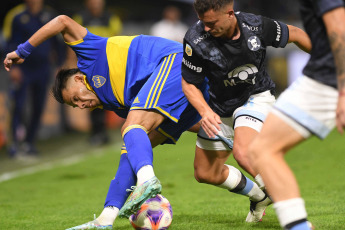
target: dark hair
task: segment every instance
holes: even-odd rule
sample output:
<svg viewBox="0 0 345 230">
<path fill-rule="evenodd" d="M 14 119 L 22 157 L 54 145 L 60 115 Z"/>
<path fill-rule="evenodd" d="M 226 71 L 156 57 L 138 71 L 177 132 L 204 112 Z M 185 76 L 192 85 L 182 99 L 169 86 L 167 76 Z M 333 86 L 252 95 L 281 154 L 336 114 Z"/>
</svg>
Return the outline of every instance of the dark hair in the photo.
<svg viewBox="0 0 345 230">
<path fill-rule="evenodd" d="M 194 8 L 199 15 L 204 13 L 211 9 L 215 11 L 216 11 L 229 4 L 233 4 L 233 0 L 195 0 L 193 6 L 194 4 Z"/>
<path fill-rule="evenodd" d="M 66 88 L 66 84 L 68 79 L 74 75 L 78 73 L 83 73 L 77 68 L 73 68 L 71 69 L 63 69 L 59 70 L 55 79 L 54 85 L 52 86 L 51 91 L 52 94 L 55 99 L 62 104 L 64 104 L 64 102 L 62 94 L 62 90 Z"/>
</svg>

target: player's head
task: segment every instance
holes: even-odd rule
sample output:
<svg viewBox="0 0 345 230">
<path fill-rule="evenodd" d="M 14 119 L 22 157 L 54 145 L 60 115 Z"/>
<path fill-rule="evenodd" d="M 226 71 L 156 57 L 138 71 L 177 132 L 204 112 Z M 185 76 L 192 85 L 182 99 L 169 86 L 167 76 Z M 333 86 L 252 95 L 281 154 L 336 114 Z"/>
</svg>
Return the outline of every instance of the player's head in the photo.
<svg viewBox="0 0 345 230">
<path fill-rule="evenodd" d="M 105 4 L 105 0 L 85 0 L 85 3 L 86 7 L 92 15 L 92 16 L 97 17 L 103 16 L 102 15 L 104 10 Z"/>
<path fill-rule="evenodd" d="M 169 21 L 176 23 L 176 22 L 180 21 L 181 16 L 181 12 L 180 12 L 179 8 L 175 7 L 177 6 L 170 5 L 166 7 L 165 7 L 163 11 L 163 18 Z"/>
<path fill-rule="evenodd" d="M 205 27 L 205 31 L 209 32 L 212 36 L 217 37 L 231 38 L 233 36 L 237 23 L 236 16 L 235 18 L 233 7 L 233 0 L 194 0 L 194 7 L 198 15 L 199 19 L 203 22 Z"/>
<path fill-rule="evenodd" d="M 95 108 L 101 105 L 100 101 L 96 94 L 92 91 L 88 89 L 87 84 L 84 79 L 84 75 L 79 69 L 75 68 L 76 69 L 63 69 L 59 71 L 56 77 L 54 85 L 51 90 L 54 97 L 58 102 L 67 104 L 74 107 L 78 107 L 82 109 L 87 108 Z"/>
</svg>

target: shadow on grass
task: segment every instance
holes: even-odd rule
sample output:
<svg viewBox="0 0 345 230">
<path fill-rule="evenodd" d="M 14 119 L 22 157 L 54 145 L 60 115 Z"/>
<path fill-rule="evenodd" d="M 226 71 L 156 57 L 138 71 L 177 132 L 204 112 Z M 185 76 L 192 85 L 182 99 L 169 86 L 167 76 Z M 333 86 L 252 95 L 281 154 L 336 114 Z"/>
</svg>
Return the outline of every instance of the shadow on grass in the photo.
<svg viewBox="0 0 345 230">
<path fill-rule="evenodd" d="M 173 215 L 173 221 L 169 229 L 174 230 L 223 230 L 234 229 L 239 230 L 244 229 L 266 230 L 281 229 L 277 221 L 269 221 L 257 223 L 248 223 L 244 222 L 244 219 L 237 216 L 232 216 L 223 214 L 221 215 L 197 214 L 189 215 L 183 214 Z M 128 220 L 117 219 L 114 225 L 114 229 L 121 230 L 127 230 L 132 228 Z"/>
</svg>

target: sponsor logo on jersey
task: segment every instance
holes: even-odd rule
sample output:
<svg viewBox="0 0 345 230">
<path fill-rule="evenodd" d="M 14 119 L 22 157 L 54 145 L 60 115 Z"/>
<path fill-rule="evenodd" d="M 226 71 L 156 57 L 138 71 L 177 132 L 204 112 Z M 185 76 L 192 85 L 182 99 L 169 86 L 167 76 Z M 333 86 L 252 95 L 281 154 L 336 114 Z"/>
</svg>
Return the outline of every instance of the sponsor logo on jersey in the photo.
<svg viewBox="0 0 345 230">
<path fill-rule="evenodd" d="M 277 32 L 276 41 L 280 41 L 281 37 L 281 28 L 280 24 L 276 21 L 273 21 L 276 23 L 277 27 Z"/>
<path fill-rule="evenodd" d="M 23 24 L 25 24 L 29 23 L 30 19 L 30 16 L 27 14 L 23 14 L 20 18 L 20 22 Z"/>
<path fill-rule="evenodd" d="M 254 85 L 255 84 L 256 74 L 258 72 L 258 68 L 255 65 L 251 64 L 245 64 L 245 65 L 235 68 L 234 70 L 228 73 L 228 79 L 224 80 L 224 83 L 225 87 L 232 86 L 234 86 L 238 84 L 242 84 L 245 83 Z"/>
<path fill-rule="evenodd" d="M 190 45 L 188 44 L 186 44 L 185 51 L 185 52 L 188 56 L 192 56 L 192 49 Z"/>
<path fill-rule="evenodd" d="M 198 37 L 197 39 L 193 40 L 193 42 L 195 45 L 202 41 L 203 40 L 211 36 L 210 35 L 209 33 L 204 33 L 204 34 Z"/>
<path fill-rule="evenodd" d="M 139 98 L 137 96 L 133 102 L 133 104 L 140 103 Z"/>
<path fill-rule="evenodd" d="M 259 38 L 256 36 L 251 36 L 248 40 L 248 48 L 253 51 L 255 51 L 259 50 L 261 46 L 261 42 Z"/>
<path fill-rule="evenodd" d="M 97 88 L 99 88 L 105 84 L 106 80 L 104 77 L 97 75 L 96 75 L 92 77 L 92 81 L 94 82 L 94 86 Z"/>
<path fill-rule="evenodd" d="M 198 73 L 201 73 L 202 71 L 202 67 L 198 67 L 194 65 L 190 62 L 186 60 L 183 58 L 182 61 L 183 64 L 190 69 Z"/>
<path fill-rule="evenodd" d="M 251 31 L 258 31 L 258 27 L 256 26 L 251 26 L 245 23 L 242 23 L 242 25 L 245 29 L 246 28 Z"/>
<path fill-rule="evenodd" d="M 246 116 L 245 119 L 256 123 L 257 121 L 257 119 L 252 117 Z"/>
</svg>

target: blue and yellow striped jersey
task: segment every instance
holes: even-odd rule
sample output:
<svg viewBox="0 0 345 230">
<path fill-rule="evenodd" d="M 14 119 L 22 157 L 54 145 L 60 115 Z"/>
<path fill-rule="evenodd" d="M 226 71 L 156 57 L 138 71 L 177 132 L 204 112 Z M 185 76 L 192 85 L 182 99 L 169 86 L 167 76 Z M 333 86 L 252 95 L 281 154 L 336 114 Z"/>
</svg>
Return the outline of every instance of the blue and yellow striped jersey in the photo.
<svg viewBox="0 0 345 230">
<path fill-rule="evenodd" d="M 82 39 L 78 41 L 67 43 L 76 53 L 78 60 L 78 67 L 86 76 L 88 82 L 101 101 L 104 109 L 115 111 L 120 116 L 125 117 L 135 97 L 141 88 L 160 63 L 162 59 L 170 54 L 182 52 L 182 44 L 162 38 L 144 35 L 134 36 L 118 36 L 107 38 L 101 37 L 93 34 L 88 31 L 86 36 Z"/>
</svg>

